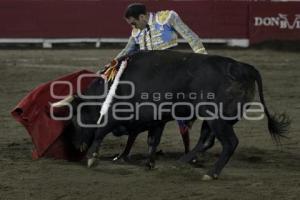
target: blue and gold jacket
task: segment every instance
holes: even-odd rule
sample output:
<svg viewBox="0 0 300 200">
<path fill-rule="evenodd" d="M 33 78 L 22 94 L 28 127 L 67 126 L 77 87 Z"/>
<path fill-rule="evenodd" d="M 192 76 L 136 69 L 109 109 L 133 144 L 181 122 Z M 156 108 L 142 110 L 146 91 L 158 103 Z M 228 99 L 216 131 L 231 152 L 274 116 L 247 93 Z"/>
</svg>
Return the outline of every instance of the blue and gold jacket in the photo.
<svg viewBox="0 0 300 200">
<path fill-rule="evenodd" d="M 149 13 L 148 27 L 142 30 L 133 28 L 131 35 L 125 48 L 118 54 L 116 58 L 126 55 L 132 51 L 141 50 L 162 50 L 170 48 L 178 45 L 178 37 L 177 33 L 181 35 L 189 44 L 195 53 L 201 53 L 206 54 L 206 51 L 200 39 L 180 18 L 176 12 L 170 10 L 166 10 L 155 13 Z"/>
</svg>

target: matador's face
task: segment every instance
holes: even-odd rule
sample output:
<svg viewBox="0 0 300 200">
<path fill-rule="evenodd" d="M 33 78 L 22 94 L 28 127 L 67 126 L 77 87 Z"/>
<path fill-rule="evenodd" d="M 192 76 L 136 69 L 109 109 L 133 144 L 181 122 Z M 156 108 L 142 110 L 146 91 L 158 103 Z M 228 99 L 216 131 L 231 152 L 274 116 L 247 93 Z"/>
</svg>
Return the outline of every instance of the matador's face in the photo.
<svg viewBox="0 0 300 200">
<path fill-rule="evenodd" d="M 137 19 L 133 17 L 126 18 L 127 23 L 133 27 L 134 28 L 140 29 L 141 30 L 145 29 L 148 22 L 147 17 L 147 15 L 142 14 L 140 15 L 139 15 L 138 19 Z"/>
</svg>

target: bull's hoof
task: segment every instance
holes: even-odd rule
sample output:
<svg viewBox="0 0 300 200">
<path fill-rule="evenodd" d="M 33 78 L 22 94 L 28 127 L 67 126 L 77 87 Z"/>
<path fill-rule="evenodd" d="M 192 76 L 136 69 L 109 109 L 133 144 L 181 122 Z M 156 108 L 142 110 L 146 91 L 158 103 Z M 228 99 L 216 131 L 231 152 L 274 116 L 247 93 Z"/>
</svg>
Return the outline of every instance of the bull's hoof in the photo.
<svg viewBox="0 0 300 200">
<path fill-rule="evenodd" d="M 90 168 L 93 166 L 96 160 L 96 158 L 92 158 L 88 159 L 87 163 L 87 167 Z"/>
<path fill-rule="evenodd" d="M 125 163 L 130 161 L 129 157 L 128 156 L 124 156 L 120 155 L 115 157 L 114 157 L 112 161 L 118 163 Z"/>
<path fill-rule="evenodd" d="M 146 167 L 146 169 L 151 170 L 155 168 L 155 162 L 152 162 L 150 161 L 145 163 L 147 164 L 145 165 Z"/>
<path fill-rule="evenodd" d="M 88 158 L 87 163 L 87 167 L 90 168 L 94 165 L 96 160 L 97 154 L 98 153 L 93 153 L 91 158 Z"/>
<path fill-rule="evenodd" d="M 193 160 L 190 161 L 191 164 L 197 164 L 198 163 L 198 159 L 195 157 L 191 159 Z"/>
<path fill-rule="evenodd" d="M 212 176 L 206 174 L 206 175 L 203 176 L 201 180 L 204 181 L 209 181 L 218 179 L 218 175 L 215 174 Z"/>
</svg>

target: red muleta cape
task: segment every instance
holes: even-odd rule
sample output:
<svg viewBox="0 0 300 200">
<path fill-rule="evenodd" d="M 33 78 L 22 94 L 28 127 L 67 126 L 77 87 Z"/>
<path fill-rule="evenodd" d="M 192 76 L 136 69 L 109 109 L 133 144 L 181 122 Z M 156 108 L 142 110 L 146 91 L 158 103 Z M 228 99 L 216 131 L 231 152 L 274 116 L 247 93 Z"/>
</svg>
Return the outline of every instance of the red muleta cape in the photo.
<svg viewBox="0 0 300 200">
<path fill-rule="evenodd" d="M 67 75 L 39 86 L 26 95 L 11 112 L 12 116 L 25 127 L 31 137 L 34 147 L 32 154 L 32 158 L 35 159 L 42 157 L 49 157 L 57 159 L 76 160 L 83 158 L 83 154 L 73 148 L 70 142 L 64 135 L 64 131 L 68 122 L 69 121 L 55 120 L 50 117 L 50 104 L 62 100 L 52 97 L 50 92 L 52 83 L 53 92 L 55 95 L 60 96 L 77 93 L 78 89 L 83 92 L 97 75 L 94 73 L 86 70 L 82 70 L 77 72 Z M 80 75 L 85 75 L 81 80 L 77 85 L 77 81 Z M 61 109 L 60 112 L 67 112 L 69 111 Z M 58 81 L 57 84 L 53 85 L 54 81 Z M 70 86 L 74 89 L 70 91 Z"/>
</svg>

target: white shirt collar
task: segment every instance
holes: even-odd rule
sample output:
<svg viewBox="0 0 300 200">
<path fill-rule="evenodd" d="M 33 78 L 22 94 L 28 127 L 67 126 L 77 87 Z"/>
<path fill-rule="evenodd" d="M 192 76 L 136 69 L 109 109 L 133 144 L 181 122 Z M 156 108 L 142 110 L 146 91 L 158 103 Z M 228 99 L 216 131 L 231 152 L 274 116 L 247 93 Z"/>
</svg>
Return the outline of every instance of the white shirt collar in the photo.
<svg viewBox="0 0 300 200">
<path fill-rule="evenodd" d="M 151 25 L 153 24 L 153 14 L 154 13 L 150 12 L 149 17 L 148 24 Z"/>
</svg>

